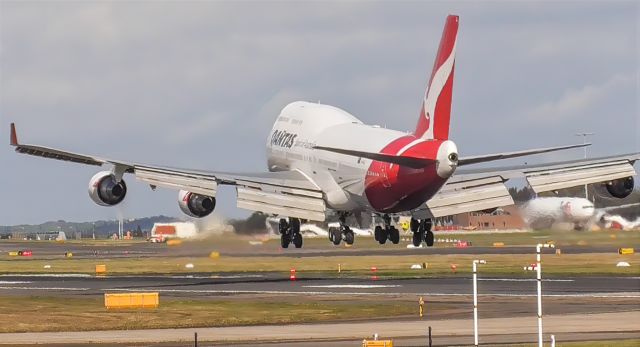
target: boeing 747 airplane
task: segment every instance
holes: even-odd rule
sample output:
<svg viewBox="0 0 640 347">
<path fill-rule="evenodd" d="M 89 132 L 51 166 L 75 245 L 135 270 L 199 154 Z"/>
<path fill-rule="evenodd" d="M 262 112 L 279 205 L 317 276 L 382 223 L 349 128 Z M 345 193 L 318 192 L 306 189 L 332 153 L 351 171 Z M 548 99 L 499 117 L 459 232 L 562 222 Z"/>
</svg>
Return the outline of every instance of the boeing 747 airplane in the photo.
<svg viewBox="0 0 640 347">
<path fill-rule="evenodd" d="M 602 158 L 549 164 L 474 170 L 457 169 L 474 164 L 580 147 L 588 144 L 573 145 L 475 156 L 460 155 L 455 142 L 451 140 L 449 131 L 459 17 L 451 14 L 446 21 L 436 58 L 414 132 L 409 133 L 368 125 L 344 110 L 332 106 L 299 101 L 287 105 L 277 117 L 266 142 L 268 171 L 260 173 L 233 173 L 162 167 L 101 158 L 37 145 L 22 144 L 18 140 L 15 125 L 11 123 L 11 145 L 20 153 L 96 166 L 111 165 L 110 170 L 98 172 L 89 181 L 89 195 L 97 205 L 114 206 L 123 201 L 127 192 L 124 176 L 129 174 L 155 188 L 160 186 L 179 190 L 178 203 L 184 213 L 193 217 L 205 217 L 214 210 L 218 185 L 236 186 L 238 207 L 280 216 L 281 247 L 286 248 L 291 244 L 298 248 L 303 244 L 300 228 L 301 220 L 324 221 L 328 210 L 336 211 L 340 217 L 340 227 L 328 236 L 336 246 L 342 241 L 352 245 L 355 235 L 344 220 L 351 214 L 358 218 L 363 213 L 375 214 L 375 238 L 381 245 L 387 241 L 399 243 L 399 230 L 392 223 L 393 215 L 410 215 L 413 243 L 417 246 L 424 242 L 429 246 L 434 245 L 431 218 L 465 212 L 482 210 L 513 204 L 504 182 L 515 177 L 524 177 L 536 193 L 580 185 L 605 182 L 612 195 L 622 197 L 631 193 L 628 183 L 636 173 L 632 165 L 640 158 L 640 153 Z M 628 184 L 610 184 L 621 179 Z"/>
</svg>

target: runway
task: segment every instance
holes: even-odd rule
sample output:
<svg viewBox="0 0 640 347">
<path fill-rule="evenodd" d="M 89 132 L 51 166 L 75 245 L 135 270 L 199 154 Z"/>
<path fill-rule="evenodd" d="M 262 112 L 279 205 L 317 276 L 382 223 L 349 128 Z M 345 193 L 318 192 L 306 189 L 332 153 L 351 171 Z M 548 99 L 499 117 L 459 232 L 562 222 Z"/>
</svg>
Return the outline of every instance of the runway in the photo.
<svg viewBox="0 0 640 347">
<path fill-rule="evenodd" d="M 108 292 L 150 291 L 159 292 L 163 295 L 185 297 L 245 294 L 293 295 L 354 295 L 365 296 L 394 295 L 455 296 L 470 295 L 472 286 L 470 277 L 441 277 L 418 279 L 373 279 L 369 277 L 316 277 L 299 273 L 295 281 L 289 280 L 289 273 L 239 273 L 235 274 L 214 275 L 204 274 L 173 276 L 114 276 L 98 277 L 90 275 L 73 274 L 47 275 L 0 275 L 0 294 L 45 294 L 51 296 L 82 294 L 102 294 Z M 544 295 L 548 297 L 615 297 L 640 298 L 640 277 L 573 277 L 575 278 L 543 279 Z M 478 287 L 480 295 L 527 297 L 536 295 L 536 279 L 516 278 L 494 278 L 480 277 Z"/>
<path fill-rule="evenodd" d="M 443 345 L 443 336 L 448 337 L 448 343 L 459 345 L 473 343 L 473 325 L 471 319 L 449 319 L 447 320 L 416 320 L 397 322 L 384 321 L 372 322 L 353 322 L 310 324 L 297 324 L 282 326 L 267 325 L 260 326 L 211 328 L 165 329 L 117 331 L 103 331 L 0 334 L 0 344 L 36 344 L 46 340 L 48 344 L 78 344 L 87 342 L 116 344 L 129 343 L 152 343 L 174 341 L 186 344 L 192 343 L 196 331 L 200 341 L 212 341 L 222 344 L 244 342 L 252 345 L 268 342 L 278 341 L 278 345 L 283 342 L 290 346 L 333 346 L 356 345 L 364 338 L 377 333 L 383 338 L 405 339 L 403 346 L 424 346 L 426 342 L 426 330 L 431 325 L 436 345 Z M 640 317 L 640 312 L 636 311 L 627 312 L 560 315 L 549 315 L 545 317 L 545 340 L 549 342 L 549 335 L 553 333 L 558 341 L 567 341 L 571 335 L 576 340 L 576 333 L 586 333 L 583 337 L 600 338 L 614 335 L 638 338 L 637 322 Z M 495 340 L 511 342 L 534 342 L 536 333 L 535 316 L 525 317 L 497 318 L 486 318 L 481 321 L 481 342 L 486 343 L 485 336 L 490 336 L 487 340 Z M 317 342 L 334 341 L 321 344 Z"/>
</svg>

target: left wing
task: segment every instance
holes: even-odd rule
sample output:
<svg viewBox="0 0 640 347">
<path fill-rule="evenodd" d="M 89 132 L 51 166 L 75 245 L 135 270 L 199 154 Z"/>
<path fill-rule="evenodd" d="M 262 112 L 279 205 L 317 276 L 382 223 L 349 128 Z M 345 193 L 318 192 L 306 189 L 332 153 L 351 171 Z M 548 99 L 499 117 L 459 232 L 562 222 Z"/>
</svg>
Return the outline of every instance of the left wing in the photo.
<svg viewBox="0 0 640 347">
<path fill-rule="evenodd" d="M 609 181 L 637 175 L 633 165 L 640 157 L 640 152 L 625 155 L 534 165 L 529 165 L 495 168 L 458 170 L 454 175 L 436 195 L 426 203 L 425 208 L 420 211 L 434 217 L 446 216 L 461 213 L 477 211 L 515 204 L 505 184 L 509 179 L 518 178 L 524 178 L 535 193 L 551 191 L 582 185 Z"/>
<path fill-rule="evenodd" d="M 185 169 L 161 167 L 108 159 L 61 150 L 42 146 L 19 143 L 15 127 L 12 122 L 11 127 L 10 144 L 15 147 L 16 152 L 42 157 L 89 165 L 100 166 L 107 164 L 113 165 L 112 172 L 119 181 L 125 173 L 133 174 L 137 179 L 147 183 L 154 189 L 158 186 L 215 197 L 218 185 L 235 185 L 237 192 L 237 207 L 267 213 L 318 221 L 324 221 L 326 208 L 321 189 L 307 175 L 297 170 L 277 172 L 251 173 L 230 173 Z"/>
</svg>

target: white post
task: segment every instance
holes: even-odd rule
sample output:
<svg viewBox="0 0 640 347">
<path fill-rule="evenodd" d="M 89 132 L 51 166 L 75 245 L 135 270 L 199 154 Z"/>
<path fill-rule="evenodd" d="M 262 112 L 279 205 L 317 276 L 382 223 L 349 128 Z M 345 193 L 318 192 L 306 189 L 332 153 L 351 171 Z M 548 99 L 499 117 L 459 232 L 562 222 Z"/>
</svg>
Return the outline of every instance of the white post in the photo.
<svg viewBox="0 0 640 347">
<path fill-rule="evenodd" d="M 537 308 L 538 330 L 538 346 L 543 347 L 542 326 L 542 305 L 541 282 L 541 248 L 555 248 L 554 244 L 537 244 L 536 249 L 536 261 L 537 283 Z"/>
<path fill-rule="evenodd" d="M 477 264 L 484 264 L 487 262 L 484 260 L 473 260 L 472 266 L 473 270 L 473 304 L 474 326 L 474 345 L 477 346 L 479 345 L 478 334 L 478 325 L 477 302 Z"/>
</svg>

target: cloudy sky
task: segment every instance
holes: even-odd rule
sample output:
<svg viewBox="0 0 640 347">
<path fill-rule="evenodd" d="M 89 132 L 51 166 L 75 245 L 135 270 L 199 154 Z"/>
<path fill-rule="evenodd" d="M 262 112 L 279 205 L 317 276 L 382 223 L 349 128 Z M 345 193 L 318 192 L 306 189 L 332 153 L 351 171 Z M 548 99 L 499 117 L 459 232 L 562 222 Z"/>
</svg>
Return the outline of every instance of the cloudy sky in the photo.
<svg viewBox="0 0 640 347">
<path fill-rule="evenodd" d="M 413 130 L 446 15 L 452 13 L 460 15 L 451 131 L 462 156 L 582 142 L 573 134 L 580 131 L 596 132 L 589 155 L 607 155 L 640 151 L 640 5 L 637 1 L 502 2 L 237 2 L 52 2 L 0 1 L 0 127 L 0 144 L 8 143 L 9 122 L 16 122 L 21 141 L 119 159 L 170 166 L 231 171 L 265 171 L 265 143 L 271 124 L 282 107 L 294 100 L 318 101 L 343 108 L 364 121 L 401 130 Z M 103 208 L 92 203 L 87 195 L 87 183 L 97 168 L 18 155 L 7 145 L 0 153 L 0 225 L 38 222 L 61 219 L 79 221 L 164 214 L 179 216 L 176 191 L 151 189 L 130 179 L 128 200 L 118 208 Z M 218 209 L 223 216 L 243 216 L 246 212 L 235 208 L 235 191 L 229 187 L 218 192 Z M 539 158 L 547 160 L 581 158 L 581 150 Z"/>
</svg>

